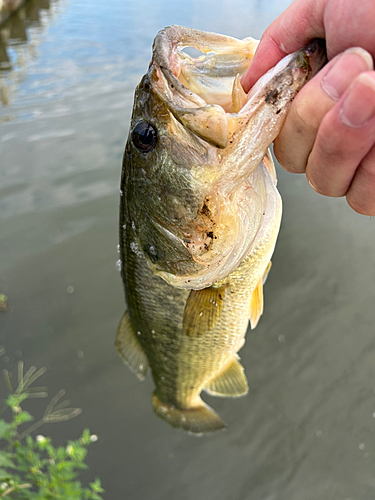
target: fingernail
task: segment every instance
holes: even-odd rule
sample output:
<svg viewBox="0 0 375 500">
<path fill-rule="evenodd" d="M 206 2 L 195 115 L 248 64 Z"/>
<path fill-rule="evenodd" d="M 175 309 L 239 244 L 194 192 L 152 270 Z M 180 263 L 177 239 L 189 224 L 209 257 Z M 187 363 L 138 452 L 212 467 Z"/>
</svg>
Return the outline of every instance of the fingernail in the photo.
<svg viewBox="0 0 375 500">
<path fill-rule="evenodd" d="M 364 49 L 357 47 L 349 48 L 342 54 L 338 56 L 336 61 L 329 71 L 322 80 L 321 84 L 326 93 L 334 100 L 339 100 L 348 86 L 359 73 L 373 69 L 373 61 L 371 55 Z"/>
<path fill-rule="evenodd" d="M 349 91 L 341 106 L 340 113 L 340 120 L 346 125 L 353 128 L 359 128 L 365 125 L 375 114 L 375 80 L 367 73 L 361 73 L 358 77 Z"/>
</svg>

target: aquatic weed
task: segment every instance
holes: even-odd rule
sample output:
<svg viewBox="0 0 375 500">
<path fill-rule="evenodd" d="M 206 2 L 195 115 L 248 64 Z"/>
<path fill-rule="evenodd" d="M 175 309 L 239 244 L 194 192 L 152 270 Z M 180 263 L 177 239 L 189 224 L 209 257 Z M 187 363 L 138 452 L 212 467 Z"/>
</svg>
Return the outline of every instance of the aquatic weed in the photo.
<svg viewBox="0 0 375 500">
<path fill-rule="evenodd" d="M 59 391 L 49 402 L 41 419 L 32 424 L 24 430 L 20 431 L 19 427 L 34 419 L 29 412 L 22 409 L 22 403 L 29 398 L 46 398 L 47 394 L 45 387 L 31 387 L 34 382 L 45 373 L 46 369 L 42 368 L 38 370 L 33 366 L 24 374 L 23 361 L 18 364 L 18 386 L 13 390 L 10 373 L 4 369 L 4 378 L 8 393 L 0 409 L 0 499 L 4 498 L 18 500 L 50 500 L 54 499 L 85 500 L 103 500 L 100 495 L 103 491 L 99 478 L 84 488 L 78 479 L 79 471 L 88 467 L 84 462 L 87 454 L 87 447 L 98 439 L 96 435 L 91 435 L 88 429 L 84 430 L 82 436 L 75 441 L 69 440 L 66 446 L 54 447 L 50 438 L 39 434 L 34 438 L 29 435 L 45 423 L 56 423 L 68 420 L 80 414 L 82 410 L 78 408 L 69 407 L 69 400 L 60 401 L 66 391 Z M 7 420 L 1 415 L 8 415 Z"/>
</svg>

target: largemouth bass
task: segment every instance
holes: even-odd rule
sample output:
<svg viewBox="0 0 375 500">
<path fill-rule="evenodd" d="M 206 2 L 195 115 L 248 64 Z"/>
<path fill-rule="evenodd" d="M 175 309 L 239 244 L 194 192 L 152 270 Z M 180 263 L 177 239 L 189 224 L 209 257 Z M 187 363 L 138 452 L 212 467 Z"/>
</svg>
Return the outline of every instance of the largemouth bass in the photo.
<svg viewBox="0 0 375 500">
<path fill-rule="evenodd" d="M 247 394 L 248 384 L 237 353 L 243 345 L 249 322 L 255 327 L 263 310 L 263 284 L 268 272 L 281 220 L 281 199 L 276 187 L 276 174 L 268 148 L 279 132 L 292 100 L 300 89 L 325 62 L 325 47 L 323 41 L 314 41 L 305 49 L 286 57 L 257 83 L 247 96 L 241 88 L 240 78 L 250 64 L 258 42 L 250 37 L 243 40 L 173 25 L 160 31 L 154 40 L 152 62 L 136 90 L 129 136 L 124 155 L 121 185 L 120 230 L 120 250 L 127 309 L 118 328 L 116 348 L 141 380 L 150 367 L 156 388 L 152 400 L 154 412 L 173 426 L 197 433 L 213 431 L 224 427 L 223 420 L 199 397 L 203 389 L 211 395 L 235 397 Z M 186 52 L 187 47 L 198 49 L 201 54 L 194 58 Z"/>
</svg>

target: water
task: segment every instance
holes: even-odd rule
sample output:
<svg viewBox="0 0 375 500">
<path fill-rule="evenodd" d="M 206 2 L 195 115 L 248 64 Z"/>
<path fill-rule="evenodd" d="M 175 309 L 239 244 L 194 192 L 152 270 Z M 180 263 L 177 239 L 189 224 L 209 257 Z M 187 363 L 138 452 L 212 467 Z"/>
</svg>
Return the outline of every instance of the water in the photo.
<svg viewBox="0 0 375 500">
<path fill-rule="evenodd" d="M 302 176 L 294 176 L 279 170 L 279 187 L 284 199 L 284 218 L 271 272 L 265 288 L 265 313 L 256 330 L 249 332 L 241 355 L 251 389 L 249 396 L 236 400 L 205 397 L 229 425 L 224 433 L 197 438 L 172 429 L 154 415 L 151 408 L 152 380 L 140 383 L 122 363 L 113 346 L 116 328 L 124 307 L 122 284 L 116 265 L 120 165 L 130 117 L 133 89 L 148 66 L 152 39 L 161 27 L 174 23 L 244 37 L 259 37 L 268 24 L 288 5 L 289 1 L 160 1 L 156 4 L 121 0 L 30 0 L 24 9 L 0 30 L 0 292 L 8 296 L 9 311 L 0 315 L 0 367 L 14 370 L 19 359 L 23 359 L 27 368 L 32 365 L 49 367 L 43 378 L 51 396 L 64 387 L 73 405 L 83 407 L 82 415 L 66 423 L 46 426 L 40 430 L 59 443 L 78 436 L 85 426 L 100 437 L 89 450 L 87 479 L 100 475 L 109 499 L 288 500 L 372 500 L 375 496 L 375 336 L 375 251 L 374 219 L 355 214 L 342 200 L 322 198 L 311 190 Z M 31 408 L 41 415 L 45 405 L 39 401 Z"/>
</svg>

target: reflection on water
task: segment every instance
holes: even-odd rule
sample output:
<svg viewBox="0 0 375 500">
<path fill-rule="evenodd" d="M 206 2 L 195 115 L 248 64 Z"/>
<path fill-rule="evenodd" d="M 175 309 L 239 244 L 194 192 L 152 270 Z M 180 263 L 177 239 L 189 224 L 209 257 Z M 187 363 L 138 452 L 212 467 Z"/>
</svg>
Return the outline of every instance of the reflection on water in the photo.
<svg viewBox="0 0 375 500">
<path fill-rule="evenodd" d="M 19 83 L 27 77 L 27 67 L 31 60 L 35 59 L 38 55 L 37 48 L 43 39 L 43 35 L 61 8 L 63 0 L 28 0 L 21 8 L 11 15 L 9 19 L 0 28 L 0 100 L 3 106 L 9 105 L 11 97 Z"/>
<path fill-rule="evenodd" d="M 148 65 L 153 37 L 164 26 L 175 23 L 241 37 L 259 37 L 266 27 L 291 2 L 276 0 L 206 0 L 142 2 L 138 0 L 59 0 L 48 2 L 29 0 L 24 9 L 1 29 L 1 81 L 6 90 L 7 106 L 0 107 L 0 292 L 8 296 L 7 311 L 0 315 L 0 367 L 15 371 L 19 356 L 30 366 L 50 366 L 45 378 L 51 394 L 66 388 L 73 406 L 83 407 L 83 415 L 67 423 L 45 429 L 58 443 L 78 436 L 85 426 L 100 437 L 96 446 L 89 453 L 90 477 L 101 476 L 109 500 L 127 498 L 134 500 L 192 500 L 373 500 L 375 496 L 375 354 L 374 335 L 375 313 L 375 245 L 374 220 L 353 213 L 342 200 L 321 198 L 308 187 L 304 178 L 279 171 L 279 186 L 284 202 L 283 224 L 265 291 L 265 313 L 256 329 L 249 332 L 241 356 L 250 386 L 249 396 L 237 400 L 217 399 L 211 403 L 228 424 L 227 431 L 199 439 L 174 431 L 154 416 L 151 407 L 152 380 L 140 384 L 119 359 L 112 344 L 125 301 L 117 265 L 119 181 L 122 155 L 127 133 L 134 89 Z"/>
</svg>

